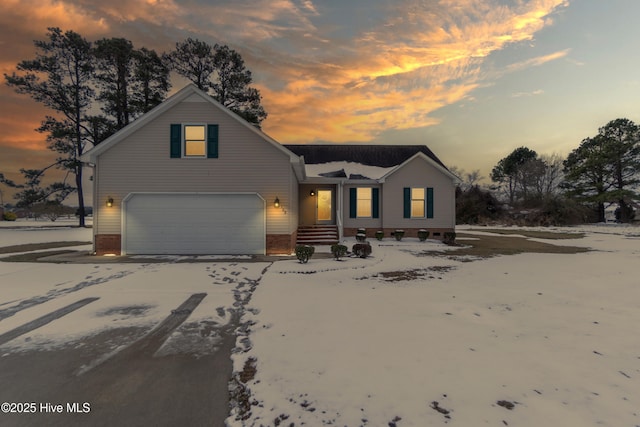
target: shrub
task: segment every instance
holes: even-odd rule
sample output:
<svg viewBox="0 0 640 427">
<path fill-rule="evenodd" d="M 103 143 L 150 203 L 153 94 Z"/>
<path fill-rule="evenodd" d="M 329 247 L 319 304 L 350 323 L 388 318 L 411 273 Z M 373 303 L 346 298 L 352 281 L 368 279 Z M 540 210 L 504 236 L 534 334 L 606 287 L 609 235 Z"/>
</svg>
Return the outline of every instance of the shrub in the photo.
<svg viewBox="0 0 640 427">
<path fill-rule="evenodd" d="M 400 241 L 404 236 L 404 230 L 395 230 L 393 233 L 394 236 L 397 241 Z"/>
<path fill-rule="evenodd" d="M 357 230 L 357 234 L 365 234 L 366 236 L 366 228 L 358 228 Z"/>
<path fill-rule="evenodd" d="M 311 258 L 315 251 L 315 249 L 313 246 L 305 245 L 298 245 L 295 249 L 296 256 L 298 260 L 302 263 L 307 263 L 310 258 Z"/>
<path fill-rule="evenodd" d="M 335 244 L 331 246 L 331 252 L 335 258 L 336 260 L 340 260 L 340 258 L 346 255 L 347 251 L 347 247 L 344 245 L 339 244 Z"/>
<path fill-rule="evenodd" d="M 456 190 L 456 222 L 459 224 L 473 224 L 484 223 L 491 220 L 496 220 L 500 218 L 502 214 L 502 209 L 499 201 L 488 191 L 482 190 L 479 186 L 475 185 L 464 191 L 458 187 Z"/>
<path fill-rule="evenodd" d="M 382 240 L 384 236 L 384 232 L 380 230 L 378 231 L 376 231 L 375 235 L 376 239 L 380 241 Z"/>
<path fill-rule="evenodd" d="M 356 237 L 356 241 L 361 243 L 366 241 L 366 234 L 362 233 L 357 233 L 355 237 Z"/>
<path fill-rule="evenodd" d="M 420 241 L 423 242 L 429 237 L 430 233 L 429 231 L 424 229 L 420 229 L 417 234 Z"/>
<path fill-rule="evenodd" d="M 352 251 L 353 253 L 361 258 L 365 258 L 371 254 L 372 250 L 370 244 L 366 243 L 357 243 L 353 246 Z"/>
<path fill-rule="evenodd" d="M 3 215 L 3 220 L 8 221 L 16 221 L 17 217 L 17 216 L 15 213 L 11 212 L 5 212 Z"/>
<path fill-rule="evenodd" d="M 450 245 L 456 244 L 455 243 L 456 233 L 454 232 L 445 232 L 443 235 L 443 243 Z"/>
</svg>

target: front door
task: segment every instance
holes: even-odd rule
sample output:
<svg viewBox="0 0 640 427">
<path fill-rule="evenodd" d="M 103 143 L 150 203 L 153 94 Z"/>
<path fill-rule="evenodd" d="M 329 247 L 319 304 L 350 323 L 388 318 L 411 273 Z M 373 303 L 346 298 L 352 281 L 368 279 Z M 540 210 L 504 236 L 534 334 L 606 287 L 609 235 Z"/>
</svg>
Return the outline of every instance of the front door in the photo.
<svg viewBox="0 0 640 427">
<path fill-rule="evenodd" d="M 333 189 L 317 189 L 317 195 L 316 220 L 318 224 L 334 224 L 333 209 L 333 196 L 334 192 Z"/>
</svg>

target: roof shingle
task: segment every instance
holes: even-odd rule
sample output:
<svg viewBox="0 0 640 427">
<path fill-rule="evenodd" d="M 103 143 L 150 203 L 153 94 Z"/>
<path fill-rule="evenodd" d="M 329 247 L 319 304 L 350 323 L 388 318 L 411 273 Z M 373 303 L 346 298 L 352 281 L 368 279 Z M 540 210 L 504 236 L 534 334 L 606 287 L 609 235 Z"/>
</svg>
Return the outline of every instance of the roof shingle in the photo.
<svg viewBox="0 0 640 427">
<path fill-rule="evenodd" d="M 446 167 L 428 147 L 424 145 L 368 145 L 346 144 L 285 144 L 284 146 L 298 156 L 304 156 L 305 164 L 317 164 L 341 161 L 353 162 L 371 166 L 375 166 L 387 168 L 399 165 L 415 155 L 416 153 L 421 152 L 446 169 Z"/>
</svg>

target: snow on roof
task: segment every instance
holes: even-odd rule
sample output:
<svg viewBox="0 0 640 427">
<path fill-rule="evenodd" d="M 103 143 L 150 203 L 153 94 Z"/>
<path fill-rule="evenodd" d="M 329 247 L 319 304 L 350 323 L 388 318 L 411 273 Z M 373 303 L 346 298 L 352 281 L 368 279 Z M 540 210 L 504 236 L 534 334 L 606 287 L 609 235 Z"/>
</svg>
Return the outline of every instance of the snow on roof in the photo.
<svg viewBox="0 0 640 427">
<path fill-rule="evenodd" d="M 344 177 L 354 179 L 379 179 L 396 167 L 382 167 L 365 165 L 360 163 L 341 161 L 316 164 L 309 164 L 305 165 L 306 171 L 308 177 Z"/>
</svg>

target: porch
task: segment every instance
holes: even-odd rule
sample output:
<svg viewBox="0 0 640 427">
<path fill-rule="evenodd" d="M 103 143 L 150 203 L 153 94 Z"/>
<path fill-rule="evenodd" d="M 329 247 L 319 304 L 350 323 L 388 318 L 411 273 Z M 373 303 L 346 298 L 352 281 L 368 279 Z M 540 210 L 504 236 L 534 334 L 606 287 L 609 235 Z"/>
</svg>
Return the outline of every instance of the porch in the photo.
<svg viewBox="0 0 640 427">
<path fill-rule="evenodd" d="M 299 187 L 299 224 L 297 234 L 297 244 L 333 244 L 338 243 L 342 234 L 341 206 L 342 195 L 340 194 L 343 188 L 339 184 L 325 183 L 312 184 L 301 184 Z"/>
</svg>

